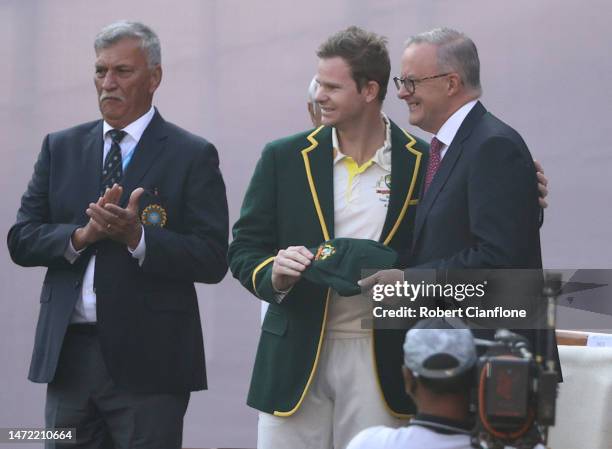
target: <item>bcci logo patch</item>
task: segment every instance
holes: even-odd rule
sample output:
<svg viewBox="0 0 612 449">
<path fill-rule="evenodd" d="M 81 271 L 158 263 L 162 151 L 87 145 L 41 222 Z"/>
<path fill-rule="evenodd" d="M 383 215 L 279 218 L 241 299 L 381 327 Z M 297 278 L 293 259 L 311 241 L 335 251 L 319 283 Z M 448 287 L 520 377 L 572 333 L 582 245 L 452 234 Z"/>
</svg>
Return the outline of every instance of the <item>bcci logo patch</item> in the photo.
<svg viewBox="0 0 612 449">
<path fill-rule="evenodd" d="M 334 255 L 335 254 L 336 250 L 334 246 L 328 243 L 324 243 L 319 246 L 317 252 L 315 256 L 315 261 L 321 260 L 325 260 Z"/>
<path fill-rule="evenodd" d="M 382 176 L 376 183 L 376 192 L 380 202 L 381 201 L 384 202 L 386 208 L 388 206 L 391 190 L 391 175 L 387 174 Z"/>
<path fill-rule="evenodd" d="M 167 218 L 167 214 L 164 208 L 157 204 L 151 204 L 144 209 L 141 214 L 141 222 L 145 225 L 164 227 L 166 224 Z"/>
</svg>

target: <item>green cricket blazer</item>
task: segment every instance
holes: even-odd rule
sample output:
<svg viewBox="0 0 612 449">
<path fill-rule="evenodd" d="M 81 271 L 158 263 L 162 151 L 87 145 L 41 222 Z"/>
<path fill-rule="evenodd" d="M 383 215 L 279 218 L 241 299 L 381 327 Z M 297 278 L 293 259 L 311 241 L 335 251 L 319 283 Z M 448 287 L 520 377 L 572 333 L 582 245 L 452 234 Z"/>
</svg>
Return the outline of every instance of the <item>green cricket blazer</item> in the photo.
<svg viewBox="0 0 612 449">
<path fill-rule="evenodd" d="M 332 131 L 330 127 L 322 127 L 271 142 L 264 149 L 256 167 L 242 205 L 240 217 L 233 227 L 233 240 L 229 249 L 229 262 L 232 273 L 254 295 L 270 304 L 263 322 L 247 403 L 256 409 L 279 416 L 290 416 L 300 407 L 316 372 L 325 332 L 330 290 L 301 279 L 281 302 L 277 304 L 271 282 L 271 269 L 276 252 L 289 246 L 300 245 L 312 247 L 334 237 L 333 164 Z M 428 146 L 424 141 L 411 135 L 391 122 L 392 157 L 391 192 L 384 226 L 380 241 L 400 252 L 407 252 L 411 247 L 416 207 L 425 170 Z M 404 330 L 374 330 L 373 335 L 373 355 L 381 393 L 390 413 L 398 417 L 405 417 L 414 413 L 415 407 L 405 392 L 401 373 Z"/>
</svg>

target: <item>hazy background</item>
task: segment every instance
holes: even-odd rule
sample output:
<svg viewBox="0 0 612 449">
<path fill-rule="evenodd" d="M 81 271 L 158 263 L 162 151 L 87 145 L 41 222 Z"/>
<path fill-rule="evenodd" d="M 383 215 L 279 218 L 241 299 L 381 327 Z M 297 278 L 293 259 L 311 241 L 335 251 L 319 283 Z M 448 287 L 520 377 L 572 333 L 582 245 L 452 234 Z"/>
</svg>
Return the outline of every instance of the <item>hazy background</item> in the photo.
<svg viewBox="0 0 612 449">
<path fill-rule="evenodd" d="M 610 55 L 612 3 L 607 0 L 574 1 L 408 0 L 281 1 L 196 0 L 166 1 L 0 0 L 0 155 L 0 234 L 5 236 L 14 218 L 45 134 L 99 117 L 93 82 L 93 37 L 102 26 L 119 19 L 139 20 L 151 26 L 161 38 L 164 78 L 154 102 L 165 118 L 214 142 L 219 150 L 229 199 L 231 223 L 236 220 L 244 191 L 260 152 L 267 141 L 305 129 L 309 124 L 305 105 L 306 89 L 316 69 L 315 48 L 330 34 L 353 23 L 389 37 L 393 76 L 398 73 L 403 43 L 411 34 L 444 25 L 464 31 L 475 40 L 481 57 L 484 106 L 521 132 L 535 157 L 543 163 L 552 187 L 542 237 L 544 261 L 547 268 L 612 268 L 610 190 L 612 151 L 609 144 L 612 66 Z M 210 391 L 193 394 L 186 419 L 184 444 L 188 447 L 255 447 L 257 414 L 244 404 L 259 330 L 259 303 L 229 275 L 219 286 L 198 286 L 204 330 Z M 5 245 L 0 245 L 0 427 L 43 425 L 44 386 L 26 381 L 33 340 L 43 269 L 23 269 L 11 263 Z M 406 105 L 395 98 L 395 89 L 391 84 L 384 109 L 399 125 L 408 126 Z M 611 328 L 610 318 L 587 312 L 574 313 L 571 324 L 586 328 Z M 427 135 L 408 127 L 409 131 L 429 139 Z"/>
</svg>

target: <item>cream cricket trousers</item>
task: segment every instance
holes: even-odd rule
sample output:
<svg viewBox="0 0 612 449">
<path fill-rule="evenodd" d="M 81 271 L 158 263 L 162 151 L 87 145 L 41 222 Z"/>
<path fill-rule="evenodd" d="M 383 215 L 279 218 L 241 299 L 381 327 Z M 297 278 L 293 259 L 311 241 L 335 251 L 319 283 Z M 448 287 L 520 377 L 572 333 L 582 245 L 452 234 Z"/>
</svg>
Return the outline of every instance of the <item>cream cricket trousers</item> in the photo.
<svg viewBox="0 0 612 449">
<path fill-rule="evenodd" d="M 372 339 L 369 333 L 362 337 L 350 338 L 325 338 L 316 374 L 300 408 L 290 417 L 278 417 L 267 413 L 259 412 L 257 449 L 345 449 L 352 438 L 360 431 L 371 426 L 383 425 L 393 427 L 405 426 L 408 421 L 393 417 L 387 409 L 376 379 L 372 348 Z"/>
</svg>

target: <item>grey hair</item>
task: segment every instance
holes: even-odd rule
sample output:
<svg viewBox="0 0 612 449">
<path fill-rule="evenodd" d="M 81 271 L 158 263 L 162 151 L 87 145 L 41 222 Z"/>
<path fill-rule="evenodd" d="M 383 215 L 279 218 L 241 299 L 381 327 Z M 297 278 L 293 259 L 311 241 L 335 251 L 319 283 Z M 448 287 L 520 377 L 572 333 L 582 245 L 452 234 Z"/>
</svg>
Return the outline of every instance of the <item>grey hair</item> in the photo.
<svg viewBox="0 0 612 449">
<path fill-rule="evenodd" d="M 316 79 L 316 74 L 312 79 L 309 85 L 307 93 L 307 102 L 310 103 L 316 103 L 315 96 L 316 98 L 316 94 L 318 87 L 318 83 Z"/>
<path fill-rule="evenodd" d="M 444 71 L 455 71 L 460 75 L 461 79 L 466 86 L 480 95 L 482 91 L 480 80 L 480 64 L 477 49 L 473 41 L 465 34 L 449 28 L 444 27 L 438 28 L 412 36 L 406 43 L 406 47 L 415 44 L 425 43 L 437 46 L 437 62 L 439 70 Z"/>
<path fill-rule="evenodd" d="M 146 53 L 149 69 L 161 64 L 161 51 L 159 38 L 155 32 L 147 26 L 139 22 L 123 21 L 118 21 L 103 28 L 97 35 L 94 41 L 94 48 L 97 54 L 102 49 L 110 47 L 122 39 L 129 38 L 140 39 L 141 49 Z"/>
</svg>

